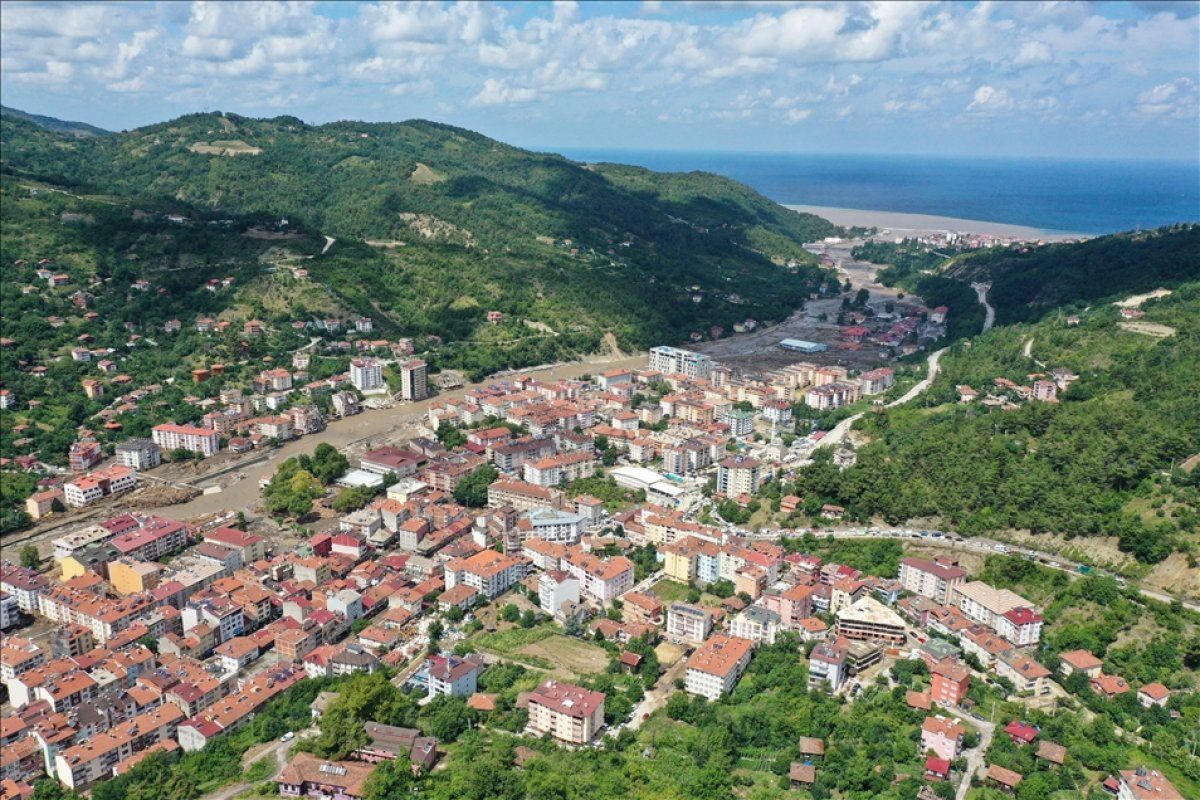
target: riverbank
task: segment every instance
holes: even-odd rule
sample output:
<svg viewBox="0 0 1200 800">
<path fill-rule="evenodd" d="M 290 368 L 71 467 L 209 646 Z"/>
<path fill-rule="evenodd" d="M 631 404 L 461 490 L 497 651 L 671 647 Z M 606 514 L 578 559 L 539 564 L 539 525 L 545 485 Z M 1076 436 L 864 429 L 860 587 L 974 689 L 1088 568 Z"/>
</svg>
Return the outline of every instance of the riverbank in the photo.
<svg viewBox="0 0 1200 800">
<path fill-rule="evenodd" d="M 789 205 L 785 207 L 801 212 L 815 214 L 841 226 L 875 227 L 901 234 L 917 235 L 921 234 L 949 232 L 985 234 L 1034 240 L 1057 241 L 1069 239 L 1089 238 L 1085 235 L 1010 224 L 921 214 L 803 205 Z"/>
</svg>

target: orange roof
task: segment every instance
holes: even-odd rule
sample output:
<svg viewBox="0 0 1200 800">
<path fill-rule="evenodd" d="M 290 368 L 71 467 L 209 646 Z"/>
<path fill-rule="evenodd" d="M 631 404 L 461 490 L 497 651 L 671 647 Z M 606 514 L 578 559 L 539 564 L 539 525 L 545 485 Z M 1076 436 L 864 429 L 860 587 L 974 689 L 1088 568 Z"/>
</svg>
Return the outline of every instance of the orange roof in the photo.
<svg viewBox="0 0 1200 800">
<path fill-rule="evenodd" d="M 688 668 L 715 675 L 723 678 L 731 673 L 743 659 L 747 657 L 752 647 L 751 641 L 738 637 L 715 634 L 707 640 L 692 654 L 687 663 Z"/>
</svg>

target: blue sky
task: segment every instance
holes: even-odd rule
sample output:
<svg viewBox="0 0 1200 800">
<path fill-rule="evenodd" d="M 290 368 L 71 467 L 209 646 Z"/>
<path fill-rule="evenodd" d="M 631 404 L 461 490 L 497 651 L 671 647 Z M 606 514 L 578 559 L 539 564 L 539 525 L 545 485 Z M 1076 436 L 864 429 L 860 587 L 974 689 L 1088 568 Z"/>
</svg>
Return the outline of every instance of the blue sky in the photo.
<svg viewBox="0 0 1200 800">
<path fill-rule="evenodd" d="M 121 130 L 196 111 L 220 110 L 255 116 L 290 114 L 315 123 L 348 118 L 381 121 L 421 117 L 461 125 L 519 145 L 540 148 L 611 148 L 1197 159 L 1199 148 L 1200 19 L 1198 2 L 834 3 L 685 2 L 573 3 L 22 3 L 5 1 L 0 33 L 0 92 L 6 105 Z"/>
</svg>

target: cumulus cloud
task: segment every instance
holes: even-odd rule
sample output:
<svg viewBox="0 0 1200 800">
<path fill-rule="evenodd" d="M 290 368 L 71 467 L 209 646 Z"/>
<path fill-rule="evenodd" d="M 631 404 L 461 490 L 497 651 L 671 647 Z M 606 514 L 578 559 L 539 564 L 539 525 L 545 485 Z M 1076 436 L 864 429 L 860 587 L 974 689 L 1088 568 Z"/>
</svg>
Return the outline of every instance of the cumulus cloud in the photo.
<svg viewBox="0 0 1200 800">
<path fill-rule="evenodd" d="M 1046 42 L 1032 40 L 1023 43 L 1013 61 L 1014 66 L 1021 67 L 1048 63 L 1053 60 L 1053 50 Z"/>
<path fill-rule="evenodd" d="M 1191 79 L 1186 77 L 1180 77 L 1168 83 L 1160 84 L 1139 94 L 1137 98 L 1137 109 L 1142 115 L 1158 117 L 1166 116 L 1184 119 L 1194 119 L 1197 115 L 1197 83 Z"/>
<path fill-rule="evenodd" d="M 971 101 L 966 107 L 966 111 L 984 114 L 993 114 L 1011 110 L 1015 105 L 1012 96 L 1006 89 L 995 87 L 985 84 L 978 87 L 973 94 Z"/>
<path fill-rule="evenodd" d="M 555 101 L 560 115 L 585 129 L 628 133 L 623 123 L 653 109 L 653 120 L 731 119 L 817 130 L 863 112 L 882 111 L 903 125 L 952 127 L 960 117 L 1101 119 L 1106 126 L 1139 124 L 1149 116 L 1180 129 L 1196 115 L 1194 79 L 1195 54 L 1200 47 L 1198 26 L 1179 22 L 1193 11 L 1144 3 L 1140 13 L 1108 13 L 1104 4 L 991 2 L 971 4 L 834 1 L 825 3 L 623 4 L 560 2 L 511 6 L 481 3 L 382 2 L 335 6 L 301 2 L 77 3 L 6 2 L 0 36 L 0 83 L 18 100 L 52 98 L 77 116 L 116 114 L 112 107 L 136 102 L 142 119 L 119 121 L 122 128 L 206 106 L 269 114 L 293 102 L 292 113 L 314 119 L 372 114 L 390 118 L 436 110 L 454 122 L 499 118 L 525 120 L 531 103 Z"/>
<path fill-rule="evenodd" d="M 530 88 L 510 86 L 506 81 L 489 78 L 477 94 L 471 100 L 472 104 L 482 106 L 489 106 L 528 103 L 537 98 L 537 92 Z"/>
</svg>

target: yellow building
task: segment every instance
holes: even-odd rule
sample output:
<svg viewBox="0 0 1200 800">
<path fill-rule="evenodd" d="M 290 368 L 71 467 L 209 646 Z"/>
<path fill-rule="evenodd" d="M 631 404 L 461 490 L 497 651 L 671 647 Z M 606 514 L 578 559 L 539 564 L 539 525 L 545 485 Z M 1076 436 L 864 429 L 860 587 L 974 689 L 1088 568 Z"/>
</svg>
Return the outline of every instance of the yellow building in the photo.
<svg viewBox="0 0 1200 800">
<path fill-rule="evenodd" d="M 116 594 L 122 596 L 140 593 L 155 588 L 158 584 L 158 580 L 162 567 L 156 563 L 121 559 L 108 564 L 109 580 Z"/>
<path fill-rule="evenodd" d="M 660 547 L 659 551 L 664 557 L 664 572 L 667 577 L 685 584 L 689 583 L 697 577 L 701 541 L 693 537 L 688 536 Z"/>
</svg>

